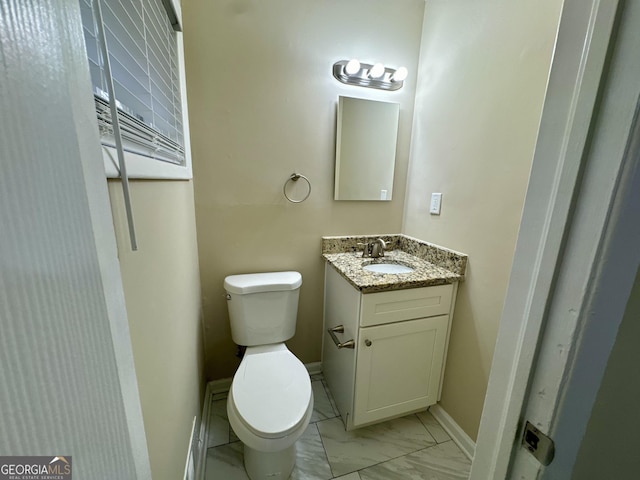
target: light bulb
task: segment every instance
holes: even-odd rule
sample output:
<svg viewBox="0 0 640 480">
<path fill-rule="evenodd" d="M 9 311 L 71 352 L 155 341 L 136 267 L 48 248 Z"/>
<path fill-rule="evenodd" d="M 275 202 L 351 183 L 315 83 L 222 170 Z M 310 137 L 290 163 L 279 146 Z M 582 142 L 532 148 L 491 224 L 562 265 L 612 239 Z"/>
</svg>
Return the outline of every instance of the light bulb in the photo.
<svg viewBox="0 0 640 480">
<path fill-rule="evenodd" d="M 361 67 L 360 62 L 356 59 L 351 59 L 346 65 L 343 70 L 349 75 L 353 75 L 359 72 Z"/>
<path fill-rule="evenodd" d="M 408 72 L 407 68 L 403 67 L 399 67 L 393 75 L 392 74 L 391 81 L 398 82 L 400 82 L 406 79 L 408 75 Z"/>
<path fill-rule="evenodd" d="M 370 69 L 369 73 L 369 77 L 374 78 L 379 78 L 383 76 L 385 72 L 385 68 L 383 64 L 381 63 L 377 63 Z"/>
</svg>

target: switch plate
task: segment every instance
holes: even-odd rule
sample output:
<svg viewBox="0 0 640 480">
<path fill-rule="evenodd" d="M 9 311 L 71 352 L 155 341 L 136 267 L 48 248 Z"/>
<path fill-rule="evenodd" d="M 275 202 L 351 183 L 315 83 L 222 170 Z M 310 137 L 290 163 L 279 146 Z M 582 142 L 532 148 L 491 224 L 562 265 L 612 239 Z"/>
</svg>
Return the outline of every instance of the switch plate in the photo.
<svg viewBox="0 0 640 480">
<path fill-rule="evenodd" d="M 387 190 L 385 189 L 381 189 L 380 194 L 380 200 L 387 200 Z"/>
<path fill-rule="evenodd" d="M 442 194 L 443 193 L 432 193 L 431 198 L 431 200 L 429 212 L 432 214 L 436 215 L 440 215 L 441 208 Z"/>
</svg>

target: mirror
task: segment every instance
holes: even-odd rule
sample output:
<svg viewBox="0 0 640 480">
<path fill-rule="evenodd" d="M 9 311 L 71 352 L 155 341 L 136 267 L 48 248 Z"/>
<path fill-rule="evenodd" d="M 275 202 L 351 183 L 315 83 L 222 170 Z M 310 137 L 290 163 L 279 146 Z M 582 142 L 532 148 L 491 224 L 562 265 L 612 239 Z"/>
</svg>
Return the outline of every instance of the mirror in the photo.
<svg viewBox="0 0 640 480">
<path fill-rule="evenodd" d="M 340 96 L 338 104 L 337 136 L 336 143 L 335 200 L 366 200 L 391 201 L 392 194 L 400 104 Z"/>
</svg>

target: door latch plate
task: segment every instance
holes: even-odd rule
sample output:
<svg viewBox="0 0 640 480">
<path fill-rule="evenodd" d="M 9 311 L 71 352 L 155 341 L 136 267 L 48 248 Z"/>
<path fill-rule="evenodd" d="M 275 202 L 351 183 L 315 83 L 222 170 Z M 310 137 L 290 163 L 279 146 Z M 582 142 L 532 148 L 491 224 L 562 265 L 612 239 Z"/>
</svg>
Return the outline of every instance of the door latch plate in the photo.
<svg viewBox="0 0 640 480">
<path fill-rule="evenodd" d="M 522 440 L 522 444 L 542 465 L 547 466 L 552 462 L 555 454 L 555 446 L 553 440 L 542 432 L 528 421 L 526 423 Z"/>
</svg>

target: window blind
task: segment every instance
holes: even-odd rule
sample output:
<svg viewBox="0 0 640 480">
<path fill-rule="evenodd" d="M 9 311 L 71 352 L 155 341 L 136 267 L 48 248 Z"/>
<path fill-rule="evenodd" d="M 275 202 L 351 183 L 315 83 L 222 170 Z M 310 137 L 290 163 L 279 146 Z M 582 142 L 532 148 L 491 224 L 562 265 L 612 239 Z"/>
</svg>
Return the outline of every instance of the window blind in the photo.
<svg viewBox="0 0 640 480">
<path fill-rule="evenodd" d="M 176 164 L 184 164 L 184 141 L 182 119 L 181 94 L 179 80 L 177 35 L 172 26 L 161 0 L 110 0 L 102 2 L 102 10 L 119 120 L 121 124 L 124 150 Z M 95 17 L 90 0 L 80 0 L 84 34 L 102 143 L 109 146 L 115 146 L 106 82 Z"/>
</svg>

